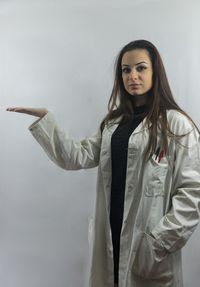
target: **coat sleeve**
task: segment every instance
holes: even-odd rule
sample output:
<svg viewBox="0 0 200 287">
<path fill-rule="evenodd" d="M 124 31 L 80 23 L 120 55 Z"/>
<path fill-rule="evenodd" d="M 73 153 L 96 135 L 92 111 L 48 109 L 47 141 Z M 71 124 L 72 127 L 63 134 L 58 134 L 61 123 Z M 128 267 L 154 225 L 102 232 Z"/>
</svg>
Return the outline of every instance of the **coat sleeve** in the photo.
<svg viewBox="0 0 200 287">
<path fill-rule="evenodd" d="M 172 201 L 171 209 L 168 212 L 160 221 L 156 227 L 152 231 L 153 236 L 165 249 L 167 251 L 171 253 L 183 247 L 195 229 L 199 221 L 200 209 L 200 139 L 199 132 L 185 116 L 179 116 L 173 123 L 172 131 L 177 135 L 186 134 L 182 137 L 176 138 L 175 143 L 175 159 L 173 176 Z"/>
<path fill-rule="evenodd" d="M 98 165 L 99 161 L 100 150 L 101 142 L 101 134 L 100 130 L 94 135 L 90 137 L 80 141 L 76 141 L 66 133 L 60 129 L 57 125 L 54 117 L 52 113 L 48 112 L 43 118 L 38 120 L 31 125 L 29 129 L 32 134 L 37 141 L 42 147 L 52 161 L 63 169 L 72 170 L 85 169 L 94 167 Z"/>
</svg>

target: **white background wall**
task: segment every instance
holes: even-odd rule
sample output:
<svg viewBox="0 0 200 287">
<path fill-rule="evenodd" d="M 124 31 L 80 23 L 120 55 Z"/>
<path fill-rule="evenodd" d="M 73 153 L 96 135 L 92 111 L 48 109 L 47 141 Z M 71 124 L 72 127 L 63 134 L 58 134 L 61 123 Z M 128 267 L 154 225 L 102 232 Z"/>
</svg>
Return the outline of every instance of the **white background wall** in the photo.
<svg viewBox="0 0 200 287">
<path fill-rule="evenodd" d="M 67 287 L 88 286 L 89 247 L 88 242 L 88 221 L 94 212 L 96 169 L 87 171 L 67 172 L 60 169 L 51 162 L 26 129 L 34 121 L 33 117 L 5 112 L 6 107 L 16 105 L 41 107 L 45 106 L 54 112 L 59 124 L 77 138 L 88 136 L 96 130 L 105 113 L 112 86 L 114 60 L 120 48 L 131 40 L 144 38 L 153 42 L 158 48 L 163 58 L 174 95 L 181 106 L 191 115 L 198 125 L 200 125 L 200 80 L 200 38 L 199 34 L 200 20 L 200 1 L 164 0 L 29 0 L 0 0 L 0 94 L 1 98 L 0 121 L 0 150 L 1 154 L 0 167 L 0 287 Z M 199 226 L 184 249 L 184 276 L 185 286 L 199 287 L 200 255 L 199 239 L 200 232 Z"/>
</svg>

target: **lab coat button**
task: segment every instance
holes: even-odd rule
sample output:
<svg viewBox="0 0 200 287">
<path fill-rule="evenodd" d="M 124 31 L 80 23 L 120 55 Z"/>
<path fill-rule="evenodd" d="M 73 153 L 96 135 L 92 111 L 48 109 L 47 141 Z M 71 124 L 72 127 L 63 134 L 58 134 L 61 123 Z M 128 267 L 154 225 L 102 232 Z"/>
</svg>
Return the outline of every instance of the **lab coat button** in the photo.
<svg viewBox="0 0 200 287">
<path fill-rule="evenodd" d="M 133 184 L 130 184 L 128 188 L 128 191 L 129 193 L 132 192 L 133 188 Z"/>
<path fill-rule="evenodd" d="M 138 220 L 136 223 L 137 228 L 138 227 L 139 229 L 140 224 Z"/>
</svg>

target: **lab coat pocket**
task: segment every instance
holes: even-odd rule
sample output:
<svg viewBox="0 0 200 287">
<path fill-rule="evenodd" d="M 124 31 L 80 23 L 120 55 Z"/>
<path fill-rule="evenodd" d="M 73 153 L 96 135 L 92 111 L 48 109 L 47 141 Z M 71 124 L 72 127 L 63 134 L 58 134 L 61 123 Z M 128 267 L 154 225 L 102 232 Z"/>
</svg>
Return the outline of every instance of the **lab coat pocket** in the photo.
<svg viewBox="0 0 200 287">
<path fill-rule="evenodd" d="M 149 175 L 149 180 L 146 186 L 145 193 L 145 195 L 151 197 L 164 196 L 164 186 L 167 172 L 168 168 L 167 159 L 163 159 L 163 160 L 162 164 L 157 162 L 154 158 L 154 156 L 151 157 L 149 164 L 149 170 L 148 177 Z"/>
<path fill-rule="evenodd" d="M 170 256 L 164 248 L 164 247 L 159 244 L 156 239 L 146 233 L 142 233 L 135 256 L 135 258 L 133 262 L 133 273 L 143 278 L 148 279 L 156 280 L 169 281 L 173 276 L 172 269 L 171 271 Z"/>
</svg>

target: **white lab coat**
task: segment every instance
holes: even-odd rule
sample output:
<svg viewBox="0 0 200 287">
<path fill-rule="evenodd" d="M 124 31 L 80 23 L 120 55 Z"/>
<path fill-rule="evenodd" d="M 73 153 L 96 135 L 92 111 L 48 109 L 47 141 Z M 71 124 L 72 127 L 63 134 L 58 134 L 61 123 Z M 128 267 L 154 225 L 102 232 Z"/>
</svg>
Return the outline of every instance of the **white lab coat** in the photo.
<svg viewBox="0 0 200 287">
<path fill-rule="evenodd" d="M 146 124 L 146 118 L 131 135 L 129 140 L 127 160 L 127 170 L 124 205 L 124 214 L 120 244 L 119 281 L 119 287 L 183 287 L 182 277 L 181 250 L 199 222 L 200 198 L 200 137 L 198 132 L 187 117 L 176 111 L 171 110 L 167 112 L 169 126 L 172 132 L 177 135 L 186 134 L 181 138 L 169 137 L 169 154 L 162 157 L 154 154 L 148 161 L 144 162 L 144 152 L 148 142 L 149 130 Z M 99 130 L 96 135 L 78 142 L 59 129 L 50 111 L 46 116 L 32 124 L 29 129 L 51 159 L 62 168 L 69 170 L 83 169 L 98 166 L 98 172 L 96 202 L 94 226 L 94 238 L 90 279 L 90 287 L 114 287 L 113 262 L 113 252 L 109 219 L 111 182 L 111 137 L 118 124 L 114 123 L 105 127 L 102 134 Z M 158 136 L 158 147 L 163 150 L 159 131 Z"/>
</svg>

